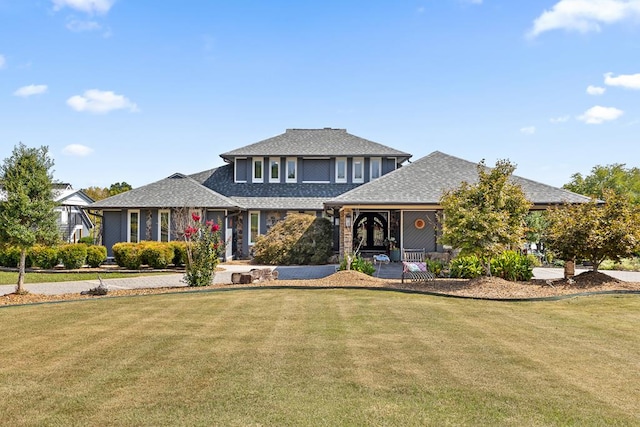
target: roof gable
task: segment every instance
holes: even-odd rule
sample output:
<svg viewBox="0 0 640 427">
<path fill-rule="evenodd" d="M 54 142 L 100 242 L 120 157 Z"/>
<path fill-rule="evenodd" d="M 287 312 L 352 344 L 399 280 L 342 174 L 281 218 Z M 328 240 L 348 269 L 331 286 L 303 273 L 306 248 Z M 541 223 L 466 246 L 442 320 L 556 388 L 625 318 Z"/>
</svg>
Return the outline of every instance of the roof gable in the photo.
<svg viewBox="0 0 640 427">
<path fill-rule="evenodd" d="M 459 187 L 463 181 L 473 183 L 477 182 L 477 164 L 441 152 L 435 151 L 427 156 L 330 200 L 325 204 L 330 205 L 360 204 L 364 205 L 385 204 L 421 204 L 438 205 L 441 197 L 445 191 Z M 521 186 L 527 198 L 533 203 L 537 205 L 559 204 L 564 202 L 575 203 L 588 202 L 590 198 L 575 193 L 514 175 L 510 179 Z"/>
<path fill-rule="evenodd" d="M 386 146 L 348 133 L 345 129 L 323 128 L 325 129 L 287 129 L 285 133 L 262 141 L 221 154 L 222 158 L 230 161 L 237 157 L 272 156 L 292 156 L 303 157 L 326 156 L 364 156 L 397 157 L 401 163 L 410 158 L 410 154 Z"/>
<path fill-rule="evenodd" d="M 91 204 L 89 208 L 95 209 L 118 208 L 157 208 L 180 207 L 194 207 L 195 202 L 197 207 L 210 208 L 237 208 L 238 206 L 234 201 L 204 186 L 193 179 L 182 174 L 176 173 L 164 179 L 108 198 Z"/>
</svg>

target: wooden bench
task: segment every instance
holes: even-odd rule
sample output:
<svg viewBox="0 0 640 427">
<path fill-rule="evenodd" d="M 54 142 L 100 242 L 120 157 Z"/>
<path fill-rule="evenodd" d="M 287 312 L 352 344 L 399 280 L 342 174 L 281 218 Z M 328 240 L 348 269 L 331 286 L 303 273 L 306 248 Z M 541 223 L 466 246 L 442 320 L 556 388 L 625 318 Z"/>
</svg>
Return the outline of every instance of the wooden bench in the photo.
<svg viewBox="0 0 640 427">
<path fill-rule="evenodd" d="M 434 280 L 435 276 L 432 272 L 430 272 L 425 261 L 426 257 L 426 253 L 424 249 L 404 249 L 402 254 L 403 260 L 402 259 L 403 269 L 401 277 L 401 282 L 404 283 L 405 278 L 413 282 L 422 282 Z"/>
</svg>

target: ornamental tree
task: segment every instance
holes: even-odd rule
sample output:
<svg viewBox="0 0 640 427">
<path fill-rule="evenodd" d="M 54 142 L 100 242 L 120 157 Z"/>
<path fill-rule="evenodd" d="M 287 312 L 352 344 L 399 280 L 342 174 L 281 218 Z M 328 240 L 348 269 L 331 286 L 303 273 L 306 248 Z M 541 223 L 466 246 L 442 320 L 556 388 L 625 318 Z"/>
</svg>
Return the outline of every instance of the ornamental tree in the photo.
<svg viewBox="0 0 640 427">
<path fill-rule="evenodd" d="M 592 265 L 594 271 L 598 271 L 599 265 L 607 258 L 618 262 L 621 258 L 631 256 L 640 249 L 640 207 L 634 204 L 628 195 L 618 194 L 609 188 L 602 193 L 606 201 L 603 205 L 595 198 L 588 203 L 571 205 L 567 204 L 550 209 L 547 214 L 549 224 L 546 237 L 548 247 L 560 258 L 566 261 L 571 261 L 577 258 L 588 260 Z"/>
<path fill-rule="evenodd" d="M 509 180 L 516 167 L 507 160 L 498 160 L 494 168 L 487 168 L 483 160 L 478 165 L 478 181 L 474 183 L 463 182 L 458 188 L 446 191 L 439 201 L 443 209 L 441 217 L 442 229 L 441 243 L 461 250 L 461 255 L 475 255 L 483 259 L 486 276 L 491 276 L 490 259 L 505 250 L 519 247 L 525 234 L 525 218 L 531 206 L 520 186 Z"/>
<path fill-rule="evenodd" d="M 221 240 L 220 226 L 212 221 L 208 221 L 202 223 L 200 216 L 192 212 L 192 224 L 188 225 L 184 230 L 184 238 L 187 243 L 186 247 L 187 259 L 184 280 L 190 286 L 207 286 L 212 283 L 215 273 L 215 269 L 224 250 L 224 244 Z"/>
<path fill-rule="evenodd" d="M 59 238 L 56 213 L 52 210 L 57 206 L 53 199 L 51 170 L 53 162 L 48 155 L 48 147 L 44 146 L 39 148 L 28 148 L 21 143 L 13 149 L 11 157 L 5 159 L 0 170 L 0 181 L 3 186 L 6 199 L 0 202 L 0 237 L 4 243 L 18 247 L 20 251 L 19 272 L 16 293 L 27 293 L 23 288 L 25 272 L 26 256 L 28 250 L 38 243 L 45 244 L 55 243 Z"/>
</svg>

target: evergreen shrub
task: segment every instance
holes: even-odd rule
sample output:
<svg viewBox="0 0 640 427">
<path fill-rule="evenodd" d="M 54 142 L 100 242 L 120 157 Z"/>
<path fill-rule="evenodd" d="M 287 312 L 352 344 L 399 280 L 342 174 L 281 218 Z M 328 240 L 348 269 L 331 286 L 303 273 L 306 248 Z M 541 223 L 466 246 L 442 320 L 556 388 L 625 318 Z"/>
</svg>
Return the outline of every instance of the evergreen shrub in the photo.
<svg viewBox="0 0 640 427">
<path fill-rule="evenodd" d="M 36 245 L 30 249 L 28 253 L 28 257 L 30 260 L 32 265 L 44 269 L 51 269 L 56 266 L 59 262 L 59 257 L 58 248 L 53 246 L 40 245 Z"/>
<path fill-rule="evenodd" d="M 87 263 L 90 267 L 95 268 L 99 267 L 107 258 L 107 250 L 105 246 L 93 245 L 87 247 L 87 260 L 86 258 Z"/>
<path fill-rule="evenodd" d="M 125 242 L 115 243 L 112 248 L 116 264 L 121 267 L 135 270 L 139 269 L 142 263 L 141 261 L 140 250 L 138 244 Z"/>
<path fill-rule="evenodd" d="M 59 256 L 60 260 L 66 269 L 76 269 L 81 267 L 85 264 L 87 256 L 87 245 L 79 243 L 74 244 L 67 244 L 60 246 L 59 251 Z"/>
</svg>

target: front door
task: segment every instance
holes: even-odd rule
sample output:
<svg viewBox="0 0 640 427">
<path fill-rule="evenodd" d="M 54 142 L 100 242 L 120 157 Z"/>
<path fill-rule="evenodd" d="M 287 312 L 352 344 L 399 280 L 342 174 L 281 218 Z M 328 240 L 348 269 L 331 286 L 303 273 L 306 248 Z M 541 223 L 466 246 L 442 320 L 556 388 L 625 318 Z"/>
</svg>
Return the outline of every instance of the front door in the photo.
<svg viewBox="0 0 640 427">
<path fill-rule="evenodd" d="M 354 240 L 354 250 L 359 251 L 381 251 L 386 250 L 385 241 L 388 235 L 388 222 L 385 213 L 366 212 L 359 215 L 356 219 L 353 232 Z"/>
</svg>

